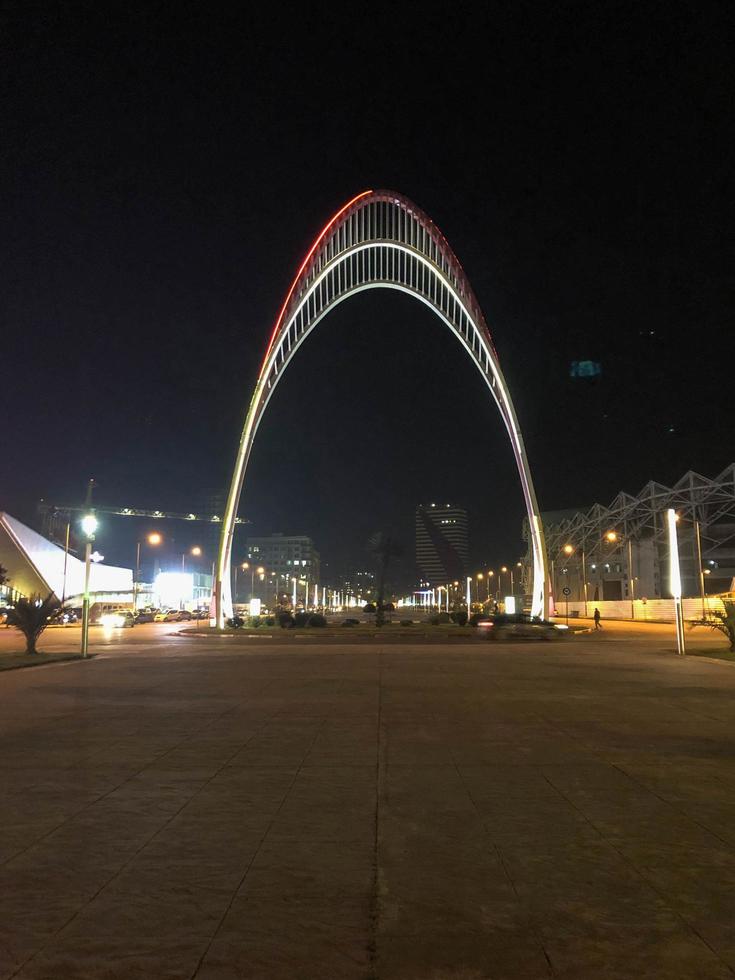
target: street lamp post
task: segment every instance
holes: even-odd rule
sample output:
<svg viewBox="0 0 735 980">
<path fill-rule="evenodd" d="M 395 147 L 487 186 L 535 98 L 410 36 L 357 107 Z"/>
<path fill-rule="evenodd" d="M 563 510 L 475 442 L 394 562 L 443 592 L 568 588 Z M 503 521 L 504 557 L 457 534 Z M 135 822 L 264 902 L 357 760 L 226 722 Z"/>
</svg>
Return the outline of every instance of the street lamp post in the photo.
<svg viewBox="0 0 735 980">
<path fill-rule="evenodd" d="M 85 553 L 85 579 L 83 600 L 82 623 L 81 654 L 84 659 L 88 656 L 88 638 L 90 603 L 90 573 L 92 544 L 98 524 L 97 520 L 93 512 L 89 512 L 82 518 L 81 525 L 86 538 Z"/>
<path fill-rule="evenodd" d="M 676 625 L 677 647 L 678 655 L 685 655 L 685 644 L 682 599 L 681 579 L 678 547 L 677 530 L 676 526 L 677 516 L 673 507 L 666 510 L 668 530 L 670 590 L 674 599 Z"/>
<path fill-rule="evenodd" d="M 582 575 L 582 589 L 584 608 L 584 616 L 586 619 L 588 612 L 588 596 L 587 587 L 586 564 L 585 548 L 580 548 L 581 567 Z M 564 553 L 569 556 L 573 554 L 575 550 L 574 546 L 570 544 L 566 544 L 563 548 Z"/>
<path fill-rule="evenodd" d="M 198 546 L 195 546 L 190 549 L 190 554 L 195 557 L 199 557 L 202 553 L 202 549 Z M 182 553 L 182 572 L 185 572 L 185 563 L 186 553 Z"/>
<path fill-rule="evenodd" d="M 471 586 L 472 580 L 470 576 L 467 576 L 466 581 L 466 598 L 467 608 L 468 622 L 471 608 Z"/>
<path fill-rule="evenodd" d="M 698 564 L 700 592 L 702 607 L 702 617 L 704 620 L 707 616 L 705 597 L 704 572 L 702 562 L 701 535 L 699 520 L 694 520 L 695 537 L 697 552 L 697 560 Z"/>
<path fill-rule="evenodd" d="M 133 612 L 137 611 L 138 585 L 140 581 L 141 567 L 140 561 L 141 551 L 141 546 L 142 542 L 139 540 L 136 546 L 136 563 L 135 578 L 133 592 Z M 162 535 L 158 532 L 150 532 L 146 538 L 146 542 L 150 545 L 155 547 L 162 542 Z"/>
</svg>

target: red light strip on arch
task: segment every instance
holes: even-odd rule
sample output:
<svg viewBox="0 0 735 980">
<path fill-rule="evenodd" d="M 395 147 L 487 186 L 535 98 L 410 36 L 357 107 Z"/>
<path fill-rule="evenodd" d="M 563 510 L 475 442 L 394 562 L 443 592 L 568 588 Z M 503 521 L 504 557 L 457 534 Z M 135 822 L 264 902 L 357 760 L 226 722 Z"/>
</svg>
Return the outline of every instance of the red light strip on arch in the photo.
<svg viewBox="0 0 735 980">
<path fill-rule="evenodd" d="M 284 315 L 301 276 L 320 244 L 332 227 L 347 210 L 360 199 L 373 193 L 372 188 L 358 194 L 346 203 L 327 223 L 316 238 L 301 264 L 288 292 L 279 313 L 267 347 L 265 357 L 261 369 L 261 378 L 265 368 L 268 358 L 271 349 L 280 329 Z"/>
</svg>

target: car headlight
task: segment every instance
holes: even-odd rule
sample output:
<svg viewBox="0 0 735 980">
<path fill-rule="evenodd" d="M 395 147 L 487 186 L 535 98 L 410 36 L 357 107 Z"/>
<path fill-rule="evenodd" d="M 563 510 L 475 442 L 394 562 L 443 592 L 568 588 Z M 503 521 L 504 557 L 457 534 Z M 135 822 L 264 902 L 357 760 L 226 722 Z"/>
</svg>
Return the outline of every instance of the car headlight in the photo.
<svg viewBox="0 0 735 980">
<path fill-rule="evenodd" d="M 100 617 L 100 622 L 103 626 L 112 627 L 118 627 L 124 625 L 124 617 L 118 614 L 107 614 Z"/>
</svg>

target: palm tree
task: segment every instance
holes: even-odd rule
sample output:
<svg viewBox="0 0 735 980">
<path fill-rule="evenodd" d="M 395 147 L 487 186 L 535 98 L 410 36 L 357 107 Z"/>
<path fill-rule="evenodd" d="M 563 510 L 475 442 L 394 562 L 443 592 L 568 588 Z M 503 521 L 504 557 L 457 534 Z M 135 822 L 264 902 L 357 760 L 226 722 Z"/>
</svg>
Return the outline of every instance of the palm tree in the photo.
<svg viewBox="0 0 735 980">
<path fill-rule="evenodd" d="M 385 623 L 384 597 L 386 573 L 391 559 L 402 556 L 402 549 L 390 532 L 375 532 L 368 541 L 368 551 L 377 559 L 379 572 L 378 590 L 376 606 L 377 606 L 375 624 L 378 628 Z"/>
<path fill-rule="evenodd" d="M 40 595 L 34 595 L 18 599 L 13 609 L 8 612 L 8 624 L 17 628 L 23 633 L 26 641 L 26 654 L 33 655 L 37 653 L 36 644 L 38 638 L 47 626 L 51 617 L 61 606 L 55 594 L 51 593 L 43 600 Z"/>
<path fill-rule="evenodd" d="M 726 635 L 730 643 L 730 651 L 735 653 L 735 601 L 724 599 L 723 602 L 724 611 L 713 610 L 713 614 L 721 621 L 712 623 L 713 628 L 718 630 Z"/>
</svg>

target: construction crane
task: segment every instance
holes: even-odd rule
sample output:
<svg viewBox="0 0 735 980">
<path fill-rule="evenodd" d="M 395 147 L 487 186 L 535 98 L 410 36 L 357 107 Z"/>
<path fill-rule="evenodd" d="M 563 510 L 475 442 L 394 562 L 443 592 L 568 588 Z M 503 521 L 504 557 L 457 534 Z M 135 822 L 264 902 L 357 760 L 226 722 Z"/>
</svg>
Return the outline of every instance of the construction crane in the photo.
<svg viewBox="0 0 735 980">
<path fill-rule="evenodd" d="M 42 499 L 37 506 L 38 513 L 45 519 L 47 515 L 69 515 L 73 513 L 81 513 L 90 509 L 97 513 L 101 513 L 120 516 L 153 518 L 158 519 L 172 519 L 190 521 L 200 521 L 212 523 L 219 523 L 222 519 L 220 515 L 207 515 L 124 507 L 110 507 L 94 505 L 90 507 L 49 504 Z M 234 522 L 238 524 L 244 524 L 251 523 L 247 519 L 238 517 Z"/>
</svg>

